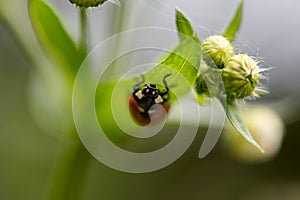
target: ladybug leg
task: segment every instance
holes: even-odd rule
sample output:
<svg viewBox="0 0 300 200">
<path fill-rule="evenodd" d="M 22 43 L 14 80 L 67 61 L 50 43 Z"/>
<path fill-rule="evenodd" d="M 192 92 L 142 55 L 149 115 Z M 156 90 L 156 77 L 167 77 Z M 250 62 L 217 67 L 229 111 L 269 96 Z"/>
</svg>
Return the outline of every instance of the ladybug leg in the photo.
<svg viewBox="0 0 300 200">
<path fill-rule="evenodd" d="M 161 92 L 160 95 L 163 100 L 163 102 L 165 102 L 169 100 L 169 92 L 167 91 L 163 91 L 165 92 Z M 166 97 L 165 98 L 165 96 L 166 96 Z"/>
<path fill-rule="evenodd" d="M 169 87 L 166 80 L 167 77 L 171 76 L 171 73 L 167 74 L 163 77 L 163 83 L 166 89 L 166 92 L 163 93 L 167 93 L 169 89 Z"/>
<path fill-rule="evenodd" d="M 160 92 L 160 96 L 165 99 L 165 98 L 163 97 L 169 93 L 168 88 L 164 91 Z"/>
<path fill-rule="evenodd" d="M 133 87 L 133 89 L 134 91 L 138 89 L 141 85 L 145 83 L 145 78 L 143 74 L 141 74 L 141 76 L 142 80 L 137 82 Z"/>
<path fill-rule="evenodd" d="M 166 80 L 167 77 L 171 76 L 171 73 L 167 74 L 163 77 L 163 83 L 166 89 L 165 91 L 161 91 L 160 94 L 162 98 L 163 98 L 165 94 L 166 96 L 169 92 L 169 87 Z M 166 101 L 167 99 L 164 98 Z"/>
</svg>

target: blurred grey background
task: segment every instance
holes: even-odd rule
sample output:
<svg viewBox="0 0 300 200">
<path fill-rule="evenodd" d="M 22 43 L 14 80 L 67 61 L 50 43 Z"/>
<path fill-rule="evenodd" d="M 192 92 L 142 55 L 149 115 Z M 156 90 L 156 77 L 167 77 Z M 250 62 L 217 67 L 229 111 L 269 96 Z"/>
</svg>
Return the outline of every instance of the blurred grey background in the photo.
<svg viewBox="0 0 300 200">
<path fill-rule="evenodd" d="M 300 71 L 298 69 L 300 38 L 299 40 L 300 30 L 300 3 L 295 0 L 266 0 L 262 1 L 258 0 L 246 0 L 245 2 L 242 26 L 237 37 L 238 41 L 252 50 L 254 54 L 263 59 L 265 66 L 275 68 L 270 75 L 270 83 L 271 97 L 276 98 L 281 98 L 284 96 L 300 94 L 297 85 Z M 129 0 L 123 5 L 128 9 L 121 30 L 127 30 L 131 28 L 153 26 L 175 29 L 174 18 L 174 8 L 178 7 L 193 21 L 193 25 L 200 31 L 207 33 L 205 34 L 221 33 L 224 29 L 230 18 L 233 14 L 239 2 L 238 0 L 223 1 L 217 0 L 204 1 L 187 0 L 183 1 L 179 0 L 167 0 L 163 1 L 155 0 L 152 1 L 142 0 L 135 1 Z M 94 9 L 90 12 L 90 19 L 93 27 L 92 40 L 94 45 L 98 44 L 111 34 L 114 30 L 108 22 L 110 17 L 119 14 L 115 5 L 107 5 L 108 9 L 104 8 Z M 75 37 L 78 35 L 78 25 L 76 22 L 76 8 L 70 6 L 67 2 L 59 0 L 49 0 L 53 5 L 58 8 L 58 11 L 63 17 L 65 24 Z M 199 34 L 200 38 L 204 36 Z M 156 38 L 147 38 L 150 40 Z"/>
</svg>

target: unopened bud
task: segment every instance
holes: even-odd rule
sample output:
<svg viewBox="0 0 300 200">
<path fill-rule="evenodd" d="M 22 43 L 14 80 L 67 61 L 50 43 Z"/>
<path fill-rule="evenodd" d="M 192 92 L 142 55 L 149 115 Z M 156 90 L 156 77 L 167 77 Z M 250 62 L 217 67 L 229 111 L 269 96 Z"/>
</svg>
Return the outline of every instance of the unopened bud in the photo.
<svg viewBox="0 0 300 200">
<path fill-rule="evenodd" d="M 222 76 L 227 96 L 228 97 L 233 99 L 237 98 L 240 99 L 249 96 L 255 96 L 254 91 L 261 75 L 259 72 L 258 62 L 251 57 L 246 54 L 239 54 L 231 57 L 228 61 L 224 66 L 222 70 Z"/>
<path fill-rule="evenodd" d="M 103 4 L 103 3 L 108 0 L 68 0 L 73 4 L 75 4 L 80 7 L 86 7 L 84 8 L 92 7 L 96 7 Z"/>
<path fill-rule="evenodd" d="M 203 56 L 204 60 L 206 61 L 208 65 L 215 65 L 219 68 L 223 68 L 225 63 L 229 60 L 229 58 L 233 56 L 234 52 L 234 49 L 230 42 L 224 37 L 220 35 L 214 35 L 207 38 L 206 38 L 202 44 Z"/>
</svg>

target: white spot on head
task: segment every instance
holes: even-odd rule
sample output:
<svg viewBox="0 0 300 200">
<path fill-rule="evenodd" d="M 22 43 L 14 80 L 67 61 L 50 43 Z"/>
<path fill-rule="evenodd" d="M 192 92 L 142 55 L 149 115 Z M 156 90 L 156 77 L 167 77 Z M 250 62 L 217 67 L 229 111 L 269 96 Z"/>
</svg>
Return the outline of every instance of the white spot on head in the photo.
<svg viewBox="0 0 300 200">
<path fill-rule="evenodd" d="M 143 95 L 141 90 L 138 90 L 135 94 L 136 97 L 137 95 L 138 99 L 143 99 L 141 98 L 145 95 Z"/>
</svg>

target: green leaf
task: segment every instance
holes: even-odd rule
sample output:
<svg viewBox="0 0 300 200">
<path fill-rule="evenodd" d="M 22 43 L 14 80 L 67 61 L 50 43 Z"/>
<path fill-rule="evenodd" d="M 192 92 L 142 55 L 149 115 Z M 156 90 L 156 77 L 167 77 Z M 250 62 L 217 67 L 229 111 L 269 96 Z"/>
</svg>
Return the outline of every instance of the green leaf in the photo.
<svg viewBox="0 0 300 200">
<path fill-rule="evenodd" d="M 191 89 L 192 85 L 193 85 L 196 78 L 198 69 L 200 64 L 201 56 L 201 45 L 192 38 L 188 38 L 190 39 L 186 39 L 182 42 L 170 53 L 167 56 L 161 63 L 145 74 L 146 80 L 151 82 L 155 81 L 156 82 L 160 82 L 166 74 L 170 73 L 172 74 L 168 80 L 169 85 L 174 85 L 171 88 L 176 94 L 178 96 L 182 95 Z"/>
<path fill-rule="evenodd" d="M 185 94 L 191 89 L 197 74 L 197 70 L 201 57 L 201 49 L 200 44 L 191 38 L 180 43 L 172 52 L 167 55 L 165 59 L 159 64 L 144 74 L 145 80 L 146 83 L 163 84 L 162 80 L 165 75 L 171 73 L 171 76 L 166 79 L 169 86 L 171 94 L 168 103 L 176 100 L 180 96 Z M 110 133 L 110 140 L 116 143 L 118 143 L 123 140 L 127 140 L 128 138 L 118 127 L 118 125 L 122 124 L 133 131 L 136 131 L 136 126 L 129 114 L 128 105 L 128 98 L 131 94 L 132 88 L 137 82 L 137 78 L 131 78 L 117 82 L 116 80 L 109 83 L 99 83 L 96 94 L 96 109 L 99 122 L 105 132 Z M 110 77 L 109 73 L 104 75 L 102 76 Z M 117 113 L 115 116 L 112 114 Z"/>
<path fill-rule="evenodd" d="M 193 29 L 187 18 L 176 8 L 176 23 L 179 37 L 180 41 L 176 48 L 165 57 L 162 62 L 146 73 L 144 75 L 147 82 L 158 83 L 162 83 L 162 80 L 165 75 L 170 73 L 172 74 L 167 80 L 172 90 L 176 96 L 180 96 L 190 90 L 195 81 L 200 64 L 202 54 L 201 49 L 201 44 L 199 39 L 194 33 Z M 170 101 L 177 99 L 172 94 Z"/>
<path fill-rule="evenodd" d="M 171 76 L 166 79 L 171 90 L 171 96 L 168 103 L 170 103 L 180 96 L 190 91 L 195 81 L 201 58 L 201 44 L 196 36 L 184 37 L 182 39 L 175 49 L 166 55 L 162 62 L 144 74 L 146 83 L 164 84 L 162 82 L 164 76 L 171 73 Z M 96 94 L 96 106 L 98 121 L 102 124 L 102 128 L 111 133 L 111 140 L 116 142 L 120 139 L 125 138 L 120 135 L 124 135 L 121 130 L 120 131 L 113 115 L 113 110 L 117 110 L 117 115 L 121 121 L 116 120 L 119 123 L 125 124 L 127 128 L 137 128 L 129 114 L 128 107 L 128 98 L 131 94 L 132 88 L 137 82 L 137 78 L 126 79 L 128 80 L 114 81 L 110 83 L 99 83 Z M 109 77 L 111 75 L 108 74 L 103 76 Z M 113 97 L 115 93 L 117 96 Z"/>
<path fill-rule="evenodd" d="M 262 152 L 264 152 L 264 151 L 260 145 L 255 141 L 248 129 L 244 123 L 242 118 L 241 115 L 240 111 L 238 107 L 235 103 L 228 103 L 226 107 L 226 114 L 230 122 L 237 131 L 250 143 L 256 147 Z"/>
<path fill-rule="evenodd" d="M 231 20 L 224 33 L 223 32 L 223 36 L 227 38 L 230 42 L 233 42 L 234 38 L 240 27 L 242 19 L 243 11 L 243 7 L 244 1 L 242 0 L 241 1 L 236 11 L 234 16 Z"/>
<path fill-rule="evenodd" d="M 64 66 L 66 71 L 75 75 L 82 62 L 84 58 L 84 54 L 80 53 L 73 41 L 65 30 L 61 22 L 57 16 L 51 8 L 44 2 L 40 0 L 29 0 L 29 11 L 32 24 L 37 37 L 40 43 L 44 50 L 52 56 Z"/>
<path fill-rule="evenodd" d="M 183 13 L 176 8 L 176 25 L 179 39 L 179 43 L 177 47 L 165 57 L 161 63 L 145 74 L 146 79 L 148 78 L 150 81 L 161 82 L 161 81 L 165 75 L 170 73 L 173 75 L 167 81 L 172 85 L 174 85 L 173 89 L 177 96 L 179 96 L 190 90 L 195 81 L 200 64 L 202 54 L 201 51 L 201 44 L 199 39 L 196 35 L 191 24 L 187 18 L 182 14 Z"/>
<path fill-rule="evenodd" d="M 181 11 L 179 11 L 176 7 L 176 24 L 179 35 L 179 37 L 181 41 L 185 40 L 186 37 L 184 36 L 192 37 L 194 35 L 194 31 L 188 19 L 183 15 Z"/>
</svg>

